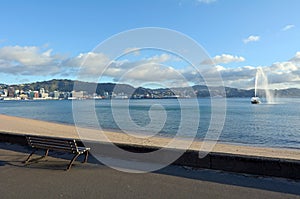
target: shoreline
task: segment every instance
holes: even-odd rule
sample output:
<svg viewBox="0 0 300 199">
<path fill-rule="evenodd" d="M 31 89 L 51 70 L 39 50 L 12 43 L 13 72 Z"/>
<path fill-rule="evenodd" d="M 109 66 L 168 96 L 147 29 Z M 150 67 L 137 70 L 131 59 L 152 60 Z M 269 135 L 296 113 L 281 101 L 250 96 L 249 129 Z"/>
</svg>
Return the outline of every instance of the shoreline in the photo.
<svg viewBox="0 0 300 199">
<path fill-rule="evenodd" d="M 218 144 L 236 146 L 245 147 L 264 148 L 274 149 L 291 150 L 299 150 L 300 152 L 300 147 L 295 147 L 275 146 L 265 146 L 262 144 L 252 144 L 244 142 L 244 143 L 233 142 L 218 140 L 217 141 Z M 62 122 L 52 121 L 33 119 L 34 118 L 29 118 L 18 116 L 8 115 L 4 114 L 0 114 L 0 120 L 2 115 L 3 116 L 7 116 L 20 119 L 26 119 L 36 121 L 44 122 L 52 124 L 56 124 L 74 127 L 76 125 L 72 123 Z M 115 129 L 105 128 L 105 129 L 98 130 L 100 131 L 113 133 L 120 134 L 126 134 L 123 132 L 119 129 Z M 172 136 L 168 134 L 159 134 L 154 136 L 154 137 L 159 138 L 171 140 Z M 195 137 L 193 142 L 203 142 L 203 139 Z M 139 135 L 143 136 L 143 134 L 134 132 L 132 132 L 133 137 L 135 135 L 139 136 Z M 83 128 L 93 130 L 97 130 L 97 129 L 90 127 L 81 127 Z M 190 139 L 190 137 L 181 137 L 178 139 Z M 215 142 L 212 139 L 211 142 Z M 1 126 L 0 128 L 0 133 L 1 131 Z M 13 132 L 9 132 L 7 133 L 11 133 Z M 1 125 L 1 120 L 0 122 Z"/>
<path fill-rule="evenodd" d="M 5 115 L 0 114 L 0 133 L 6 133 L 20 135 L 33 134 L 37 135 L 81 139 L 74 125 L 57 123 L 43 121 L 18 117 Z M 296 160 L 300 160 L 300 150 L 292 148 L 278 148 L 264 147 L 239 145 L 235 143 L 231 143 L 217 142 L 216 144 L 210 152 L 238 155 L 254 156 L 271 158 L 275 158 Z M 107 137 L 108 141 L 117 144 L 134 145 L 142 147 L 165 147 L 172 139 L 167 137 L 157 136 L 144 139 L 140 137 L 130 136 L 124 133 L 108 130 L 100 130 L 85 128 L 79 128 L 81 132 L 84 131 L 84 135 L 85 140 L 107 142 L 102 136 L 96 136 L 102 133 Z M 177 145 L 172 148 L 186 150 L 188 139 L 183 138 L 175 141 Z M 203 141 L 194 140 L 188 150 L 197 151 L 202 147 Z"/>
</svg>

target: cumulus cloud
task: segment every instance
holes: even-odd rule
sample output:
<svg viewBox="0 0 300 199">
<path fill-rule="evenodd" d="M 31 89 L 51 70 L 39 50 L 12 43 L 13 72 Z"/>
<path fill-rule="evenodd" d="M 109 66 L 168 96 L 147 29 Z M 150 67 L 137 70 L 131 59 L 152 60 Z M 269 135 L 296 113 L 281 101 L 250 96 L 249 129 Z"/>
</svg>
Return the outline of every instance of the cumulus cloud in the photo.
<svg viewBox="0 0 300 199">
<path fill-rule="evenodd" d="M 178 78 L 179 74 L 174 68 L 159 64 L 153 63 L 145 63 L 145 64 L 137 66 L 131 70 L 125 71 L 124 72 L 120 78 L 126 81 L 130 80 L 144 82 L 144 81 L 153 82 L 160 82 L 168 80 L 175 80 Z"/>
<path fill-rule="evenodd" d="M 125 80 L 129 83 L 141 83 L 144 81 L 151 81 L 162 82 L 166 80 L 174 80 L 178 79 L 175 69 L 165 64 L 165 62 L 173 59 L 173 56 L 166 54 L 153 55 L 153 56 L 147 58 L 143 58 L 136 61 L 126 60 L 128 59 L 116 60 L 111 60 L 106 54 L 100 53 L 88 52 L 90 53 L 82 53 L 77 56 L 64 61 L 62 65 L 72 68 L 76 71 L 79 78 L 84 78 L 81 80 L 97 81 L 99 78 L 106 77 L 112 78 L 115 82 L 125 81 Z"/>
<path fill-rule="evenodd" d="M 156 63 L 161 63 L 169 61 L 172 57 L 170 54 L 162 54 L 160 55 L 156 55 L 147 59 L 147 61 Z"/>
<path fill-rule="evenodd" d="M 280 30 L 285 31 L 286 31 L 295 27 L 296 26 L 292 24 L 288 24 L 290 25 L 287 25 Z"/>
<path fill-rule="evenodd" d="M 247 88 L 253 86 L 252 82 L 256 72 L 256 68 L 252 66 L 247 66 L 235 68 L 227 68 L 223 66 L 219 65 L 215 65 L 217 66 L 213 66 L 205 68 L 200 68 L 199 71 L 191 70 L 187 70 L 183 71 L 184 76 L 190 81 L 196 84 L 204 84 L 208 83 L 209 85 L 218 86 L 223 85 L 233 87 L 243 88 Z M 221 78 L 223 82 L 220 81 Z"/>
<path fill-rule="evenodd" d="M 262 66 L 263 70 L 268 78 L 269 84 L 270 84 L 270 88 L 277 89 L 289 87 L 299 87 L 300 75 L 300 52 L 297 52 L 295 56 L 291 59 L 287 61 L 278 62 L 274 63 L 269 66 Z M 232 69 L 226 69 L 220 72 L 225 83 L 225 85 L 238 87 L 241 88 L 253 88 L 254 84 L 253 83 L 257 68 L 250 66 L 248 67 L 243 67 Z"/>
<path fill-rule="evenodd" d="M 117 81 L 125 76 L 128 82 L 138 82 L 154 80 L 155 81 L 176 80 L 178 77 L 176 70 L 165 63 L 175 58 L 171 55 L 162 53 L 148 57 L 139 59 L 136 61 L 132 61 L 124 59 L 122 60 L 113 60 L 105 54 L 92 52 L 82 53 L 74 57 L 64 57 L 52 54 L 52 49 L 46 49 L 34 46 L 7 46 L 0 48 L 0 69 L 1 73 L 7 74 L 29 76 L 57 75 L 64 76 L 75 76 L 88 80 L 97 81 L 99 77 L 104 76 L 109 77 Z M 131 49 L 130 51 L 134 50 L 138 49 Z"/>
<path fill-rule="evenodd" d="M 245 67 L 232 68 L 228 69 L 228 68 L 221 71 L 222 79 L 223 77 L 225 81 L 230 80 L 247 79 L 252 78 L 254 77 L 256 72 L 256 68 L 252 66 L 243 66 Z"/>
<path fill-rule="evenodd" d="M 280 74 L 289 73 L 295 71 L 297 71 L 299 69 L 297 65 L 296 64 L 292 62 L 287 61 L 285 62 L 277 62 L 273 64 L 269 67 L 268 68 L 267 67 L 268 71 L 272 71 L 272 73 L 276 73 Z"/>
<path fill-rule="evenodd" d="M 277 62 L 268 67 L 264 68 L 267 72 L 269 77 L 269 81 L 271 84 L 275 84 L 277 86 L 284 85 L 288 85 L 294 87 L 299 87 L 300 75 L 300 52 L 297 52 L 295 56 L 291 59 L 288 61 L 281 62 Z"/>
<path fill-rule="evenodd" d="M 141 59 L 134 61 L 124 59 L 124 60 L 111 61 L 105 54 L 97 53 L 84 53 L 86 54 L 81 54 L 64 62 L 67 67 L 84 65 L 83 73 L 88 76 L 95 76 L 99 75 L 99 71 L 104 70 L 103 75 L 111 78 L 120 83 L 130 83 L 133 85 L 141 85 L 146 82 L 155 82 L 172 87 L 187 85 L 187 83 L 196 84 L 203 84 L 208 83 L 211 85 L 218 86 L 223 83 L 219 81 L 219 77 L 222 77 L 225 86 L 241 88 L 254 88 L 254 79 L 257 69 L 255 66 L 243 66 L 235 68 L 228 68 L 221 65 L 224 64 L 234 62 L 241 62 L 246 59 L 242 57 L 224 54 L 213 57 L 213 61 L 218 64 L 208 67 L 199 67 L 197 71 L 191 66 L 181 67 L 180 69 L 172 66 L 169 61 L 173 60 L 172 56 L 168 54 L 164 54 L 154 55 L 150 57 Z M 270 82 L 271 88 L 280 88 L 286 86 L 299 85 L 300 77 L 300 52 L 298 52 L 290 60 L 273 63 L 269 66 L 261 66 L 268 77 Z"/>
<path fill-rule="evenodd" d="M 55 74 L 60 72 L 60 67 L 59 67 L 62 57 L 57 55 L 52 55 L 52 49 L 43 50 L 38 47 L 32 46 L 23 46 L 25 47 L 17 46 L 7 46 L 0 48 L 0 64 L 1 72 L 8 73 L 23 75 L 38 75 L 51 74 Z"/>
<path fill-rule="evenodd" d="M 226 64 L 234 62 L 241 62 L 245 61 L 245 58 L 240 56 L 235 56 L 227 54 L 221 54 L 223 55 L 218 55 L 214 57 L 210 60 L 205 60 L 201 63 L 204 64 Z"/>
<path fill-rule="evenodd" d="M 223 82 L 225 86 L 247 89 L 253 88 L 254 86 L 255 76 L 257 71 L 257 67 L 262 67 L 265 73 L 268 78 L 270 89 L 278 89 L 290 87 L 300 87 L 300 52 L 297 52 L 294 57 L 287 61 L 276 62 L 268 66 L 243 66 L 235 68 L 231 68 L 225 67 L 221 65 L 217 65 L 205 68 L 200 68 L 200 73 L 188 69 L 181 71 L 187 79 L 193 82 L 198 84 L 205 83 L 206 80 L 212 82 L 218 80 L 218 75 L 221 75 Z M 220 85 L 220 82 L 215 83 L 216 86 Z"/>
<path fill-rule="evenodd" d="M 42 48 L 31 46 L 9 46 L 0 48 L 0 70 L 2 74 L 8 74 L 26 77 L 32 76 L 53 75 L 59 75 L 65 77 L 69 75 L 76 76 L 79 71 L 79 77 L 90 78 L 97 81 L 100 75 L 111 78 L 117 82 L 130 83 L 134 85 L 141 85 L 146 82 L 157 82 L 163 85 L 168 85 L 173 87 L 187 85 L 188 83 L 195 84 L 204 84 L 208 82 L 218 87 L 223 82 L 218 82 L 221 75 L 225 86 L 244 88 L 253 88 L 254 84 L 254 78 L 258 67 L 250 66 L 243 66 L 235 68 L 231 67 L 229 68 L 222 65 L 234 62 L 242 62 L 246 58 L 226 54 L 218 55 L 213 58 L 215 65 L 204 66 L 200 65 L 197 70 L 191 66 L 178 66 L 175 62 L 176 67 L 173 66 L 175 60 L 172 55 L 163 53 L 144 58 L 138 59 L 134 61 L 125 59 L 119 60 L 113 60 L 105 54 L 92 52 L 82 53 L 74 57 L 65 57 L 53 54 L 51 49 Z M 278 88 L 286 86 L 299 87 L 300 79 L 300 52 L 297 52 L 290 60 L 273 63 L 269 66 L 262 66 L 262 67 L 269 79 L 271 86 Z M 178 61 L 177 64 L 183 64 Z"/>
<path fill-rule="evenodd" d="M 86 53 L 80 53 L 78 56 L 67 59 L 62 62 L 62 66 L 65 67 L 73 68 L 73 70 L 77 72 L 80 71 L 80 76 L 91 77 L 98 75 L 97 76 L 101 75 L 101 71 L 104 71 L 110 62 L 110 61 L 109 57 L 102 53 L 99 53 L 90 52 Z"/>
<path fill-rule="evenodd" d="M 250 42 L 256 42 L 260 40 L 260 36 L 252 35 L 250 35 L 250 36 L 242 41 L 246 44 Z"/>
<path fill-rule="evenodd" d="M 0 48 L 0 59 L 4 59 L 8 61 L 17 62 L 23 65 L 48 65 L 48 64 L 53 62 L 54 58 L 54 57 L 51 56 L 51 49 L 48 50 L 41 53 L 39 48 L 34 46 L 27 46 L 23 47 L 17 46 L 7 46 L 5 47 Z"/>
<path fill-rule="evenodd" d="M 144 81 L 149 81 L 162 82 L 168 80 L 176 80 L 176 70 L 164 63 L 171 59 L 171 56 L 167 54 L 162 54 L 160 55 L 155 55 L 151 57 L 143 59 L 136 61 L 123 60 L 117 61 L 112 62 L 104 73 L 104 75 L 108 76 L 113 77 L 115 81 L 122 81 L 124 80 L 133 83 L 141 83 Z"/>
<path fill-rule="evenodd" d="M 297 52 L 295 56 L 291 59 L 289 61 L 293 62 L 294 63 L 300 63 L 300 52 Z"/>
<path fill-rule="evenodd" d="M 136 56 L 139 56 L 140 54 L 140 50 L 142 49 L 134 47 L 132 48 L 128 48 L 124 50 L 124 52 L 125 54 L 132 53 Z"/>
</svg>

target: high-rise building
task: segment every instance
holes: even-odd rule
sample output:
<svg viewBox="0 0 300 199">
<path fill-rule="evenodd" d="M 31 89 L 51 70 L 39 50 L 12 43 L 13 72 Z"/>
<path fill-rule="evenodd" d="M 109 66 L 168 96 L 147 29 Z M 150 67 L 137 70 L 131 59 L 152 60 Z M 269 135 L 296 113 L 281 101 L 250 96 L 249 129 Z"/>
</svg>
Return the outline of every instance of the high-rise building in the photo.
<svg viewBox="0 0 300 199">
<path fill-rule="evenodd" d="M 13 87 L 9 87 L 8 90 L 8 95 L 6 96 L 11 97 L 15 97 L 15 89 Z"/>
<path fill-rule="evenodd" d="M 54 99 L 58 99 L 60 94 L 58 91 L 54 91 L 53 93 L 53 97 Z"/>
<path fill-rule="evenodd" d="M 2 91 L 4 92 L 4 96 L 7 96 L 8 95 L 8 91 L 9 90 L 5 89 Z"/>
<path fill-rule="evenodd" d="M 32 99 L 36 96 L 35 95 L 34 91 L 29 91 L 29 98 Z"/>
<path fill-rule="evenodd" d="M 39 92 L 38 91 L 34 91 L 34 98 L 39 98 Z"/>
<path fill-rule="evenodd" d="M 41 94 L 45 93 L 45 89 L 44 88 L 40 88 L 40 94 Z"/>
</svg>

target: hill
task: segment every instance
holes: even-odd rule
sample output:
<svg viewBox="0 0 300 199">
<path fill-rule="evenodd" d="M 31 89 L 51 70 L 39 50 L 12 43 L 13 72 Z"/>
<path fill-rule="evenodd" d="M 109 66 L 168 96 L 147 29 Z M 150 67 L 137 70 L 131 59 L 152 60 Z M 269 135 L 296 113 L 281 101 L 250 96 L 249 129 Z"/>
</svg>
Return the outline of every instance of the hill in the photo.
<svg viewBox="0 0 300 199">
<path fill-rule="evenodd" d="M 97 93 L 97 94 L 102 96 L 106 93 L 112 94 L 113 93 L 121 93 L 128 96 L 143 96 L 159 98 L 164 97 L 176 95 L 182 97 L 186 96 L 193 97 L 250 97 L 254 96 L 254 89 L 247 90 L 235 88 L 225 87 L 225 96 L 222 87 L 213 87 L 208 90 L 207 86 L 201 85 L 195 85 L 191 87 L 164 88 L 154 89 L 140 87 L 136 88 L 130 85 L 126 84 L 104 83 L 94 83 L 78 81 L 63 79 L 53 79 L 53 80 L 38 82 L 23 84 L 14 85 L 0 84 L 0 89 L 6 89 L 9 87 L 14 87 L 15 90 L 21 90 L 26 91 L 33 90 L 39 90 L 43 88 L 48 92 L 58 91 L 63 92 L 70 92 L 74 90 L 79 91 L 84 91 L 89 94 Z M 300 89 L 294 88 L 288 88 L 290 89 L 272 90 L 271 91 L 275 96 L 280 97 L 300 97 Z M 261 91 L 262 95 L 264 95 L 264 91 Z"/>
</svg>

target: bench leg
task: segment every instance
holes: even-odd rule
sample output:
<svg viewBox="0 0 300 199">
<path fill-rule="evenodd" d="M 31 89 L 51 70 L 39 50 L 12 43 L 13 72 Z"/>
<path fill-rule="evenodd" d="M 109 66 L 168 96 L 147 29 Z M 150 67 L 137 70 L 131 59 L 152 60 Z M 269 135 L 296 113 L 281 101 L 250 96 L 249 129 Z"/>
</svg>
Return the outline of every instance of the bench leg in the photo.
<svg viewBox="0 0 300 199">
<path fill-rule="evenodd" d="M 43 157 L 44 157 L 48 156 L 49 150 L 50 149 L 47 149 Z"/>
<path fill-rule="evenodd" d="M 25 164 L 28 163 L 31 157 L 36 151 L 36 149 L 33 149 L 33 151 L 31 153 L 24 162 Z"/>
<path fill-rule="evenodd" d="M 85 153 L 85 157 L 83 162 L 81 163 L 86 163 L 88 158 L 89 151 L 87 150 Z"/>
<path fill-rule="evenodd" d="M 73 163 L 80 154 L 78 152 L 72 159 L 69 164 L 66 170 L 69 170 L 71 167 Z"/>
</svg>

